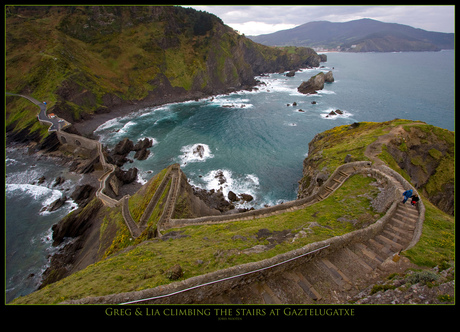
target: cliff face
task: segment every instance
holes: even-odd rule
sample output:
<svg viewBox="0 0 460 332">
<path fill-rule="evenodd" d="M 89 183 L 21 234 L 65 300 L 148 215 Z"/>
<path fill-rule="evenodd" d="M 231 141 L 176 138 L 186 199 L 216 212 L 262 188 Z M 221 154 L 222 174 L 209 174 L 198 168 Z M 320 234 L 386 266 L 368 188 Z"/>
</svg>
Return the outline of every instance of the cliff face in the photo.
<svg viewBox="0 0 460 332">
<path fill-rule="evenodd" d="M 400 168 L 404 170 L 410 177 L 411 181 L 418 190 L 440 209 L 449 214 L 454 215 L 454 184 L 455 178 L 454 145 L 455 137 L 454 133 L 437 127 L 426 125 L 419 125 L 415 126 L 407 126 L 400 136 L 391 140 L 387 146 L 387 151 L 394 159 Z"/>
<path fill-rule="evenodd" d="M 223 24 L 219 18 L 211 14 L 187 8 L 167 6 L 144 6 L 122 7 L 113 6 L 23 7 L 8 6 L 7 10 L 6 27 L 6 91 L 29 94 L 40 100 L 47 100 L 50 111 L 71 122 L 85 120 L 93 114 L 109 112 L 113 108 L 132 103 L 151 105 L 196 98 L 249 87 L 255 84 L 254 76 L 266 72 L 277 72 L 309 66 L 319 66 L 320 57 L 310 48 L 294 48 L 282 49 L 256 44 Z M 30 128 L 36 120 L 36 109 L 28 107 L 27 102 L 11 99 L 7 106 L 7 125 L 15 131 L 29 126 L 28 131 L 35 131 L 38 127 Z"/>
</svg>

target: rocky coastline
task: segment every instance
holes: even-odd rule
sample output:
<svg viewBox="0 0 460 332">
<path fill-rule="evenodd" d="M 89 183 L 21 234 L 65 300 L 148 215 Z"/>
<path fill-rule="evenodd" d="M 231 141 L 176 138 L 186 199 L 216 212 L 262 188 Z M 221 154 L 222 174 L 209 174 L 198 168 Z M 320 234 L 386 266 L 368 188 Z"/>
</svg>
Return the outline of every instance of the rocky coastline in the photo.
<svg viewBox="0 0 460 332">
<path fill-rule="evenodd" d="M 26 129 L 15 133 L 7 128 L 6 137 L 6 148 L 13 147 L 23 149 L 30 155 L 36 156 L 37 160 L 44 157 L 53 157 L 65 168 L 70 172 L 81 174 L 82 178 L 72 192 L 63 196 L 44 208 L 49 211 L 54 211 L 63 206 L 66 200 L 72 199 L 78 206 L 52 227 L 53 231 L 53 246 L 60 248 L 55 254 L 49 257 L 49 265 L 42 275 L 42 279 L 39 289 L 49 284 L 59 280 L 91 264 L 98 249 L 91 238 L 94 230 L 101 226 L 101 221 L 97 216 L 98 212 L 103 205 L 99 200 L 93 200 L 99 183 L 98 178 L 103 174 L 98 158 L 88 159 L 71 154 L 61 145 L 55 133 L 51 132 L 41 143 L 38 136 L 32 135 Z M 125 116 L 142 108 L 158 106 L 165 104 L 210 97 L 216 94 L 208 95 L 201 93 L 192 93 L 183 95 L 166 94 L 154 100 L 149 98 L 136 102 L 125 102 L 121 101 L 104 111 L 85 116 L 79 121 L 74 123 L 64 131 L 98 140 L 94 132 L 96 128 L 107 121 L 121 116 Z M 111 197 L 120 198 L 126 194 L 134 195 L 143 185 L 137 181 L 137 168 L 130 168 L 126 171 L 121 169 L 125 164 L 131 162 L 126 156 L 132 151 L 136 151 L 134 158 L 141 160 L 147 159 L 152 142 L 146 139 L 133 142 L 127 137 L 118 143 L 111 151 L 105 150 L 106 160 L 116 166 L 114 185 L 108 191 Z M 194 187 L 192 192 L 210 207 L 217 210 L 221 213 L 240 213 L 248 210 L 235 208 L 234 203 L 241 200 L 246 201 L 252 200 L 252 196 L 244 193 L 232 193 L 226 198 L 221 192 Z M 53 181 L 57 186 L 66 181 L 65 177 L 58 177 Z M 245 86 L 241 90 L 249 90 L 256 89 L 259 82 L 255 81 L 255 85 Z M 237 91 L 230 88 L 217 94 L 226 94 Z M 38 183 L 43 179 L 37 178 Z"/>
</svg>

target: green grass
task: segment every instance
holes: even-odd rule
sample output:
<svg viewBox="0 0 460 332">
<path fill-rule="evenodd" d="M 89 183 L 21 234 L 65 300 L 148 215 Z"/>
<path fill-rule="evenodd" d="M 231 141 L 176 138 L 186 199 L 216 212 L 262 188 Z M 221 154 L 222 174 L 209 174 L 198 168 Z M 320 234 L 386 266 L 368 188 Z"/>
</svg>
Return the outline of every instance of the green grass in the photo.
<svg viewBox="0 0 460 332">
<path fill-rule="evenodd" d="M 441 211 L 426 199 L 422 198 L 426 209 L 425 216 L 425 220 L 423 226 L 422 235 L 418 243 L 411 249 L 404 252 L 404 255 L 410 259 L 415 264 L 420 266 L 433 267 L 447 261 L 455 261 L 455 218 Z"/>
<path fill-rule="evenodd" d="M 365 193 L 375 196 L 377 192 L 374 186 L 368 186 L 374 179 L 359 175 L 352 177 L 330 197 L 323 201 L 301 210 L 260 219 L 222 224 L 195 226 L 169 230 L 183 231 L 184 238 L 162 241 L 145 241 L 128 252 L 119 252 L 122 247 L 135 243 L 129 241 L 129 233 L 117 211 L 113 210 L 104 222 L 116 222 L 118 227 L 117 236 L 109 252 L 118 253 L 88 267 L 62 280 L 48 286 L 25 297 L 16 299 L 13 303 L 56 303 L 71 299 L 145 289 L 165 284 L 170 282 L 164 272 L 176 264 L 180 264 L 184 272 L 183 279 L 236 265 L 265 259 L 303 246 L 307 244 L 350 232 L 362 226 L 359 221 L 371 222 L 377 219 L 369 205 L 369 199 L 361 195 Z M 256 245 L 270 243 L 265 239 L 256 239 L 257 232 L 261 229 L 267 229 L 271 232 L 289 230 L 294 234 L 307 227 L 310 222 L 316 222 L 323 227 L 312 227 L 312 233 L 292 243 L 292 239 L 283 242 L 264 252 L 256 254 L 245 254 L 241 252 Z M 358 220 L 355 226 L 351 223 L 337 221 L 338 217 Z M 234 235 L 244 236 L 246 240 L 233 240 Z"/>
</svg>

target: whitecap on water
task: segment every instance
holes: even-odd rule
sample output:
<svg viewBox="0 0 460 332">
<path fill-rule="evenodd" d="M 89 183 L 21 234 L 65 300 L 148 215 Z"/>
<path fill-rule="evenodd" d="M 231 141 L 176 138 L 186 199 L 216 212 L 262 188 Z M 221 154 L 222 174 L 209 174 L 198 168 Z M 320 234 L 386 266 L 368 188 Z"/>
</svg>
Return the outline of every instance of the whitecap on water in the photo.
<svg viewBox="0 0 460 332">
<path fill-rule="evenodd" d="M 109 120 L 105 122 L 96 128 L 94 132 L 96 132 L 106 130 L 110 128 L 112 128 L 120 125 L 120 119 L 122 118 L 116 118 Z"/>
<path fill-rule="evenodd" d="M 252 196 L 256 199 L 257 191 L 259 184 L 259 178 L 253 174 L 248 174 L 236 175 L 231 171 L 227 169 L 220 169 L 216 170 L 213 170 L 209 172 L 200 179 L 200 181 L 204 181 L 204 188 L 207 190 L 221 190 L 225 198 L 227 198 L 230 191 L 234 192 L 236 195 L 243 194 L 248 194 Z M 235 202 L 236 207 L 242 207 L 248 204 L 243 201 Z M 191 184 L 196 186 L 196 184 L 190 181 Z"/>
<path fill-rule="evenodd" d="M 317 94 L 337 94 L 333 91 L 329 90 L 324 90 L 325 89 L 321 90 L 319 90 L 318 89 Z"/>
<path fill-rule="evenodd" d="M 225 108 L 233 108 L 237 109 L 248 108 L 252 108 L 253 104 L 249 103 L 249 99 L 245 98 L 229 98 L 228 96 L 224 95 L 219 95 L 210 101 L 211 103 L 219 106 Z"/>
<path fill-rule="evenodd" d="M 6 184 L 6 195 L 14 195 L 18 193 L 18 192 L 22 192 L 33 197 L 33 199 L 41 202 L 42 207 L 46 207 L 58 199 L 62 197 L 62 192 L 58 190 L 45 187 L 37 185 L 27 184 Z M 70 208 L 78 206 L 72 200 L 71 202 Z M 45 214 L 50 213 L 47 211 L 43 211 L 39 214 Z"/>
<path fill-rule="evenodd" d="M 325 113 L 321 114 L 321 117 L 325 119 L 334 120 L 338 118 L 347 118 L 352 116 L 352 114 L 346 111 L 342 110 L 341 109 L 342 114 L 336 113 L 336 109 L 329 109 L 325 111 L 322 111 Z M 337 114 L 329 114 L 333 111 L 333 112 Z"/>
<path fill-rule="evenodd" d="M 211 152 L 210 147 L 206 144 L 200 143 L 192 144 L 183 146 L 180 151 L 184 153 L 180 156 L 179 156 L 181 167 L 186 167 L 187 163 L 198 162 L 203 162 L 210 158 L 212 158 L 215 156 Z"/>
</svg>

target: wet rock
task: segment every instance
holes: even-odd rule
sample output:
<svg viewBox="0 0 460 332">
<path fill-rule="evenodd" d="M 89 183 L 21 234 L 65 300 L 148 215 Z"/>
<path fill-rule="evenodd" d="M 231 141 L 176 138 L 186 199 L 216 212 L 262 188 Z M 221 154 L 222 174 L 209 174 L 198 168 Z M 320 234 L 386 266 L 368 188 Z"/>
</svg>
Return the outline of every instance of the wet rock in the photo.
<svg viewBox="0 0 460 332">
<path fill-rule="evenodd" d="M 224 184 L 226 181 L 226 179 L 223 173 L 224 172 L 220 170 L 216 173 L 215 178 L 217 178 L 219 180 L 219 184 Z"/>
<path fill-rule="evenodd" d="M 136 151 L 134 158 L 138 160 L 146 160 L 150 153 L 150 151 L 145 148 L 141 148 L 143 149 Z"/>
<path fill-rule="evenodd" d="M 194 150 L 193 148 L 193 153 L 196 157 L 197 155 L 201 160 L 204 157 L 205 149 L 202 145 L 197 145 Z"/>
<path fill-rule="evenodd" d="M 334 82 L 334 79 L 332 71 L 330 71 L 326 73 L 324 79 L 324 81 L 329 83 Z"/>
<path fill-rule="evenodd" d="M 297 90 L 301 93 L 306 94 L 315 94 L 317 90 L 322 90 L 324 86 L 324 76 L 325 76 L 323 72 L 322 72 L 318 74 L 314 76 L 313 76 L 307 81 L 302 82 L 300 86 L 299 86 Z"/>
<path fill-rule="evenodd" d="M 253 196 L 248 194 L 243 194 L 245 193 L 239 195 L 241 199 L 247 202 L 249 202 L 253 200 Z"/>
<path fill-rule="evenodd" d="M 64 205 L 68 197 L 64 196 L 60 198 L 59 198 L 53 202 L 47 207 L 41 210 L 46 210 L 51 212 L 55 211 Z"/>
<path fill-rule="evenodd" d="M 138 169 L 134 167 L 132 169 L 131 167 L 128 171 L 124 171 L 119 168 L 116 168 L 115 172 L 115 176 L 121 181 L 124 183 L 122 184 L 127 184 L 131 183 L 137 179 Z"/>
<path fill-rule="evenodd" d="M 63 178 L 59 176 L 55 179 L 54 185 L 53 183 L 53 187 L 60 185 L 65 182 L 65 178 Z"/>
<path fill-rule="evenodd" d="M 229 201 L 233 202 L 238 201 L 239 201 L 239 198 L 237 196 L 233 191 L 229 191 L 228 196 Z"/>
<path fill-rule="evenodd" d="M 121 155 L 126 155 L 134 148 L 134 144 L 130 139 L 126 138 L 125 138 L 116 145 L 113 152 L 116 154 Z"/>
</svg>

